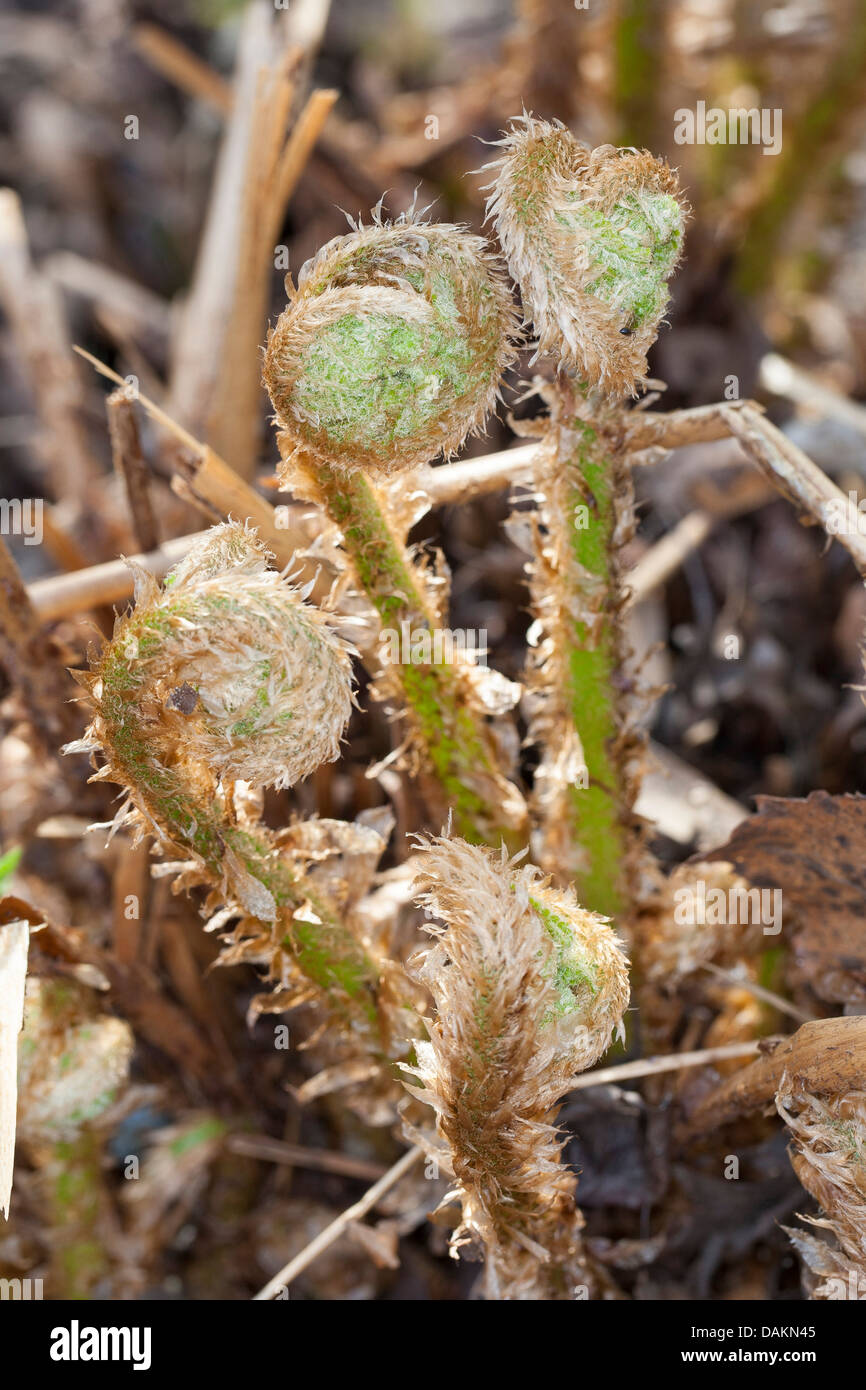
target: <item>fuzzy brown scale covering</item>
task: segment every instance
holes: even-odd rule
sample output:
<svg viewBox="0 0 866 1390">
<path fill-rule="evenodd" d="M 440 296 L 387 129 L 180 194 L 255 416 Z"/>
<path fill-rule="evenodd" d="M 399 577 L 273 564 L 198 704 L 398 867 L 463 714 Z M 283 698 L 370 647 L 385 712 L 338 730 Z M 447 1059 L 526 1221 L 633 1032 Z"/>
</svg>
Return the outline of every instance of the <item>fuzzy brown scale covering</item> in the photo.
<svg viewBox="0 0 866 1390">
<path fill-rule="evenodd" d="M 335 1093 L 365 1123 L 379 1127 L 394 1123 L 405 1097 L 397 1065 L 407 1058 L 429 1000 L 425 991 L 408 974 L 397 941 L 405 895 L 389 896 L 386 911 L 374 905 L 377 870 L 393 826 L 391 815 L 379 809 L 352 823 L 324 818 L 298 820 L 271 835 L 273 845 L 298 882 L 306 884 L 319 902 L 326 902 L 379 968 L 376 998 L 379 1029 L 372 1048 L 370 1036 L 348 1027 L 299 967 L 277 927 L 245 914 L 236 904 L 224 905 L 219 895 L 212 894 L 205 907 L 214 914 L 206 930 L 220 930 L 222 946 L 217 966 L 251 966 L 259 971 L 266 988 L 252 998 L 247 1014 L 251 1025 L 260 1017 L 297 1011 L 297 1051 L 304 1055 L 309 1076 L 294 1092 L 301 1104 Z M 294 911 L 302 922 L 312 914 L 310 903 Z M 254 810 L 248 824 L 261 827 Z"/>
<path fill-rule="evenodd" d="M 302 1104 L 334 1092 L 363 1122 L 380 1127 L 395 1122 L 403 1095 L 396 1064 L 406 1058 L 428 998 L 409 977 L 393 946 L 394 916 L 384 924 L 372 921 L 367 907 L 389 828 L 313 817 L 267 833 L 274 852 L 289 866 L 294 880 L 308 887 L 318 903 L 325 902 L 379 968 L 376 999 L 379 1028 L 374 1037 L 351 1026 L 304 973 L 286 942 L 288 917 L 269 923 L 247 913 L 241 904 L 214 887 L 199 866 L 168 861 L 154 871 L 173 874 L 173 892 L 210 886 L 202 911 L 206 932 L 219 932 L 220 952 L 214 964 L 220 967 L 247 967 L 255 970 L 264 988 L 250 999 L 247 1016 L 250 1025 L 263 1016 L 297 1014 L 294 1046 L 305 1058 L 309 1079 L 296 1088 L 296 1097 Z M 316 921 L 314 905 L 308 900 L 288 914 L 302 924 Z M 240 815 L 238 823 L 265 833 L 256 815 Z"/>
<path fill-rule="evenodd" d="M 386 600 L 400 599 L 400 621 L 409 621 L 411 631 L 441 628 L 447 624 L 450 580 L 450 570 L 441 551 L 407 545 L 408 526 L 415 519 L 412 512 L 405 518 L 389 491 L 368 480 L 368 485 L 420 600 L 413 605 L 405 589 L 396 594 L 389 584 L 389 573 L 379 567 L 368 543 L 369 572 L 375 582 L 366 590 L 358 585 L 350 571 L 342 581 L 341 604 L 344 610 L 361 608 L 359 645 L 366 663 L 375 667 L 380 699 L 393 698 L 399 707 L 402 702 L 401 687 L 395 677 L 388 674 L 388 663 L 376 654 L 382 625 L 371 605 L 377 597 Z M 322 508 L 326 515 L 331 515 L 331 502 L 341 491 L 340 477 L 330 477 L 319 469 L 316 458 L 298 449 L 292 435 L 283 429 L 276 433 L 281 462 L 277 465 L 277 478 L 281 486 L 290 487 L 294 496 Z M 340 532 L 333 527 L 333 551 L 336 562 L 345 565 L 345 554 L 340 548 Z"/>
<path fill-rule="evenodd" d="M 247 1017 L 251 1025 L 262 1016 L 297 1014 L 296 1050 L 305 1056 L 310 1079 L 296 1090 L 301 1103 L 338 1091 L 343 1102 L 365 1123 L 378 1126 L 394 1123 L 403 1094 L 395 1064 L 406 1057 L 426 996 L 410 979 L 380 929 L 375 940 L 364 907 L 386 839 L 362 824 L 318 818 L 298 822 L 279 832 L 267 830 L 256 816 L 238 808 L 239 798 L 227 790 L 218 798 L 229 822 L 254 830 L 291 869 L 293 878 L 316 892 L 317 902 L 325 902 L 380 966 L 376 1002 L 380 1023 L 373 1052 L 370 1035 L 354 1030 L 301 969 L 286 942 L 291 935 L 290 917 L 302 924 L 317 920 L 311 901 L 289 909 L 273 922 L 252 915 L 224 884 L 217 887 L 203 864 L 178 858 L 178 847 L 161 836 L 153 848 L 161 857 L 152 869 L 156 878 L 170 877 L 174 895 L 206 889 L 201 911 L 207 933 L 217 933 L 221 948 L 214 966 L 252 968 L 263 988 L 250 999 Z M 137 845 L 155 829 L 135 807 L 127 807 L 123 823 Z"/>
<path fill-rule="evenodd" d="M 355 1033 L 336 1012 L 328 1008 L 319 991 L 312 987 L 292 956 L 259 920 L 242 915 L 224 936 L 217 966 L 253 966 L 267 988 L 256 994 L 249 1004 L 248 1019 L 251 1024 L 261 1017 L 293 1014 L 293 1046 L 304 1059 L 308 1078 L 294 1088 L 295 1099 L 302 1105 L 333 1094 L 366 1124 L 378 1127 L 396 1122 L 404 1095 L 395 1066 L 408 1055 L 419 1011 L 426 1005 L 425 995 L 407 977 L 400 963 L 383 955 L 378 956 L 381 967 L 377 1004 L 383 1027 L 378 1040 L 382 1053 L 373 1054 L 368 1036 Z M 343 918 L 363 939 L 365 923 L 363 903 Z"/>
<path fill-rule="evenodd" d="M 736 985 L 718 982 L 705 967 L 713 966 L 725 969 L 746 969 L 748 978 L 757 978 L 761 958 L 767 949 L 768 939 L 759 921 L 729 921 L 722 925 L 709 924 L 682 910 L 700 881 L 707 895 L 723 893 L 727 901 L 750 891 L 750 883 L 727 862 L 695 858 L 676 867 L 668 877 L 656 873 L 656 892 L 640 906 L 636 931 L 643 974 L 637 984 L 641 1007 L 642 1031 L 645 1047 L 654 1052 L 670 1051 L 682 1033 L 684 1018 L 696 1019 L 695 1003 L 710 1004 L 719 1017 L 708 1033 L 690 1038 L 688 1046 L 704 1046 L 746 1040 L 755 1034 L 749 1023 L 740 1024 L 742 992 Z M 670 1092 L 673 1082 L 667 1077 L 653 1083 L 657 1093 Z"/>
</svg>

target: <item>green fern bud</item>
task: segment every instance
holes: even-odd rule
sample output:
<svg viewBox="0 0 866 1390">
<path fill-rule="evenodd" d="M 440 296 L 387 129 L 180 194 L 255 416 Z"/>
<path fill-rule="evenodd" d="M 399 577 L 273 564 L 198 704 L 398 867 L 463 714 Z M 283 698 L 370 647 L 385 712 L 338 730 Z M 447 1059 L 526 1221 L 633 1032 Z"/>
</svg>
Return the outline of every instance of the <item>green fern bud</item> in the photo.
<svg viewBox="0 0 866 1390">
<path fill-rule="evenodd" d="M 121 621 L 96 672 L 97 720 L 90 737 L 105 749 L 122 779 L 158 823 L 170 820 L 156 801 L 177 801 L 176 770 L 202 768 L 201 775 L 281 787 L 290 786 L 339 753 L 340 738 L 352 708 L 350 655 L 323 618 L 281 575 L 267 568 L 268 551 L 251 532 L 235 522 L 213 528 L 168 575 L 161 590 L 144 570 L 137 573 L 137 607 Z M 141 747 L 153 755 L 142 765 Z"/>
<path fill-rule="evenodd" d="M 24 1144 L 39 1146 L 75 1136 L 86 1124 L 97 1119 L 115 1100 L 127 1080 L 134 1043 L 131 1029 L 124 1020 L 98 1012 L 95 993 L 73 980 L 30 977 L 26 987 L 24 1023 L 18 1044 L 19 1132 Z"/>
<path fill-rule="evenodd" d="M 295 965 L 353 1030 L 375 1031 L 377 1048 L 384 1034 L 375 999 L 383 970 L 345 923 L 336 904 L 280 846 L 276 836 L 252 816 L 239 813 L 235 782 L 282 788 L 293 784 L 327 760 L 336 758 L 353 699 L 351 653 L 323 617 L 283 575 L 267 569 L 268 552 L 251 531 L 236 523 L 225 523 L 204 535 L 159 586 L 148 572 L 136 568 L 136 607 L 117 622 L 115 633 L 89 675 L 79 678 L 89 688 L 95 715 L 84 736 L 65 751 L 101 752 L 105 762 L 94 777 L 121 783 L 129 796 L 113 823 L 153 835 L 176 864 L 184 886 L 205 882 L 218 891 L 229 911 L 263 926 L 258 955 L 269 958 L 285 995 L 288 978 Z"/>
<path fill-rule="evenodd" d="M 502 143 L 505 149 L 489 206 L 510 267 L 520 287 L 527 319 L 534 321 L 540 351 L 557 355 L 585 383 L 615 396 L 633 392 L 646 378 L 646 355 L 657 334 L 669 298 L 668 283 L 681 254 L 686 209 L 673 170 L 647 152 L 604 145 L 592 151 L 559 123 L 546 123 L 527 116 L 514 124 Z"/>
<path fill-rule="evenodd" d="M 298 291 L 269 336 L 264 368 L 265 382 L 288 445 L 349 471 L 362 467 L 384 474 L 423 464 L 441 452 L 447 456 L 459 448 L 468 434 L 479 429 L 495 401 L 500 378 L 513 355 L 508 338 L 513 328 L 513 306 L 507 283 L 485 242 L 456 226 L 423 223 L 409 216 L 390 226 L 379 221 L 329 242 L 301 271 Z"/>
</svg>

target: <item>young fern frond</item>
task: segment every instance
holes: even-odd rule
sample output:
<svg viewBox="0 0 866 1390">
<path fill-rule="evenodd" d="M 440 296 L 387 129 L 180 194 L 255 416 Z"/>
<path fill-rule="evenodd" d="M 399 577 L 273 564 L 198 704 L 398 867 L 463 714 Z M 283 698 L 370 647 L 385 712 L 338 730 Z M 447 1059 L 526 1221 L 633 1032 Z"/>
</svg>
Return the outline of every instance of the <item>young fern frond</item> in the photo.
<svg viewBox="0 0 866 1390">
<path fill-rule="evenodd" d="M 183 886 L 202 883 L 214 889 L 214 901 L 263 927 L 268 937 L 271 975 L 284 985 L 299 971 L 311 991 L 372 1054 L 386 1057 L 391 1036 L 381 995 L 384 967 L 347 926 L 337 905 L 280 848 L 277 835 L 243 814 L 236 804 L 234 782 L 285 788 L 336 756 L 352 703 L 350 653 L 323 618 L 284 577 L 267 568 L 267 552 L 250 530 L 232 522 L 213 528 L 168 575 L 161 590 L 145 571 L 136 571 L 136 606 L 118 625 L 87 682 L 96 713 L 84 738 L 69 749 L 101 751 L 105 761 L 97 776 L 122 784 L 129 796 L 114 822 L 151 834 L 181 869 Z"/>
<path fill-rule="evenodd" d="M 785 1228 L 805 1264 L 811 1299 L 820 1300 L 861 1300 L 866 1294 L 866 1093 L 858 1092 L 819 1097 L 797 1088 L 791 1078 L 785 1077 L 776 1098 L 777 1109 L 792 1135 L 791 1163 L 803 1187 L 820 1205 L 822 1216 L 806 1218 L 812 1226 L 828 1232 L 830 1239 L 826 1242 L 801 1230 Z"/>
<path fill-rule="evenodd" d="M 501 374 L 512 358 L 513 309 L 509 289 L 484 241 L 457 227 L 423 223 L 410 216 L 390 226 L 379 221 L 329 243 L 302 269 L 297 292 L 269 337 L 264 374 L 280 428 L 281 482 L 322 506 L 338 528 L 359 582 L 377 612 L 382 629 L 412 635 L 434 632 L 445 623 L 442 597 L 429 574 L 411 557 L 381 486 L 393 474 L 455 451 L 480 426 L 496 399 Z M 434 816 L 451 814 L 458 831 L 474 842 L 519 841 L 525 824 L 525 807 L 518 789 L 507 779 L 468 660 L 393 661 L 382 646 L 378 682 L 384 693 L 400 700 Z"/>
<path fill-rule="evenodd" d="M 110 1260 L 100 1237 L 99 1222 L 104 1200 L 99 1119 L 117 1098 L 128 1079 L 134 1039 L 126 1021 L 98 1012 L 95 993 L 73 980 L 30 977 L 26 987 L 24 1021 L 18 1044 L 18 1140 L 37 1169 L 39 1194 L 51 1216 L 52 1244 L 48 1289 L 50 1298 L 92 1298 L 100 1279 L 110 1274 Z"/>
<path fill-rule="evenodd" d="M 367 468 L 375 478 L 424 464 L 441 452 L 448 456 L 461 446 L 468 434 L 479 431 L 494 404 L 503 370 L 513 359 L 510 337 L 513 326 L 512 298 L 498 264 L 483 240 L 456 226 L 423 222 L 409 215 L 390 225 L 379 220 L 328 243 L 301 270 L 297 292 L 269 336 L 263 375 L 287 443 L 346 474 Z"/>
<path fill-rule="evenodd" d="M 443 837 L 426 843 L 418 882 L 419 900 L 440 922 L 427 928 L 435 940 L 417 974 L 434 999 L 437 1012 L 428 1024 L 429 1040 L 416 1043 L 417 1067 L 403 1066 L 422 1083 L 407 1089 L 436 1111 L 436 1137 L 413 1134 L 455 1180 L 463 1218 L 452 1239 L 452 1254 L 468 1243 L 482 1247 L 486 1258 L 485 1289 L 489 1298 L 574 1298 L 576 1284 L 595 1285 L 581 1239 L 582 1218 L 574 1203 L 575 1177 L 560 1161 L 561 1138 L 554 1126 L 556 1103 L 569 1091 L 575 1075 L 595 1063 L 620 1031 L 629 996 L 627 960 L 608 922 L 580 907 L 572 891 L 557 892 L 536 868 L 500 854 Z"/>
<path fill-rule="evenodd" d="M 646 381 L 647 354 L 656 337 L 669 299 L 668 283 L 682 252 L 685 209 L 674 171 L 647 152 L 604 145 L 593 150 L 575 138 L 564 126 L 526 116 L 515 122 L 501 143 L 505 149 L 488 207 L 511 270 L 521 292 L 526 320 L 535 325 L 539 351 L 555 358 L 583 384 L 615 399 L 633 393 Z"/>
<path fill-rule="evenodd" d="M 524 117 L 507 134 L 489 206 L 512 273 L 521 288 L 525 316 L 535 324 L 539 350 L 557 358 L 561 374 L 551 392 L 550 428 L 538 458 L 535 481 L 539 500 L 536 558 L 531 568 L 533 607 L 542 635 L 529 669 L 535 714 L 531 731 L 543 750 L 535 794 L 542 830 L 539 862 L 576 885 L 581 900 L 594 909 L 618 916 L 633 896 L 634 801 L 639 763 L 632 680 L 626 669 L 620 610 L 624 599 L 620 552 L 633 529 L 631 476 L 621 441 L 620 401 L 645 381 L 647 352 L 655 337 L 668 299 L 667 282 L 681 253 L 684 213 L 673 171 L 647 153 L 604 146 L 591 151 L 562 126 Z"/>
</svg>

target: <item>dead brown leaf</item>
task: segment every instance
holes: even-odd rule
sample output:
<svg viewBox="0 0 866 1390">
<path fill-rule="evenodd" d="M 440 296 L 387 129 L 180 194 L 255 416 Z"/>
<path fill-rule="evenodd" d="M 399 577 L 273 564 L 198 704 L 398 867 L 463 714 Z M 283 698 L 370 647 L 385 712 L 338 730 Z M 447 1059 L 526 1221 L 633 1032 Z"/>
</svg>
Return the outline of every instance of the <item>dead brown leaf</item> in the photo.
<svg viewBox="0 0 866 1390">
<path fill-rule="evenodd" d="M 862 1088 L 866 1065 L 866 1016 L 809 1020 L 787 1039 L 767 1039 L 761 1056 L 701 1097 L 693 1107 L 686 1105 L 686 1114 L 677 1131 L 679 1141 L 687 1141 L 771 1104 L 785 1076 L 793 1088 L 819 1096 L 843 1095 Z"/>
<path fill-rule="evenodd" d="M 755 887 L 781 889 L 783 914 L 782 941 L 790 948 L 798 977 L 807 982 L 821 998 L 834 1003 L 860 1003 L 866 1001 L 866 797 L 857 795 L 833 795 L 817 790 L 803 800 L 757 797 L 758 813 L 739 825 L 725 844 L 702 858 L 729 862 Z M 775 945 L 773 936 L 767 936 L 767 946 Z"/>
</svg>

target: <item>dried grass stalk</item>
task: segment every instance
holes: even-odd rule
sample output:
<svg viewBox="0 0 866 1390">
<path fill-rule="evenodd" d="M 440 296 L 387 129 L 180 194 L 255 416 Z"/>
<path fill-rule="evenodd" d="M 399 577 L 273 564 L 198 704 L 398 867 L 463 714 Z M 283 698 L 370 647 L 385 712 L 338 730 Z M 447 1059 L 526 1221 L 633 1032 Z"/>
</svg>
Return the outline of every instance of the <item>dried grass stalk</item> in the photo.
<svg viewBox="0 0 866 1390">
<path fill-rule="evenodd" d="M 13 921 L 0 928 L 0 1209 L 7 1220 L 12 1188 L 17 1104 L 17 1059 L 18 1037 L 23 1021 L 23 1010 L 29 939 L 29 924 L 25 921 Z"/>
</svg>

